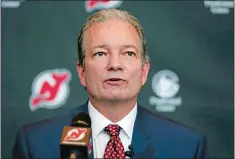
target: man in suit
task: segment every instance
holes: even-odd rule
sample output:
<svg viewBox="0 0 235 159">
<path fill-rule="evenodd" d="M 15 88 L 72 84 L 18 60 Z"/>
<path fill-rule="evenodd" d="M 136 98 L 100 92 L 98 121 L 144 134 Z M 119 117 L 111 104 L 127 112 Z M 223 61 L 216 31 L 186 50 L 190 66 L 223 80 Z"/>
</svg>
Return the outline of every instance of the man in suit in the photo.
<svg viewBox="0 0 235 159">
<path fill-rule="evenodd" d="M 81 30 L 78 40 L 78 63 L 77 68 L 81 84 L 87 91 L 89 100 L 83 105 L 73 110 L 69 113 L 22 127 L 18 132 L 13 151 L 13 158 L 60 158 L 60 139 L 64 125 L 70 125 L 73 118 L 78 112 L 85 112 L 89 114 L 91 121 L 93 148 L 91 157 L 98 158 L 124 158 L 128 157 L 126 153 L 132 144 L 133 158 L 194 158 L 203 159 L 207 157 L 206 144 L 205 137 L 201 134 L 180 124 L 174 122 L 160 117 L 142 108 L 137 102 L 137 97 L 142 87 L 146 83 L 150 65 L 149 58 L 147 52 L 143 29 L 137 19 L 127 12 L 115 9 L 107 9 L 99 11 L 89 17 Z"/>
</svg>

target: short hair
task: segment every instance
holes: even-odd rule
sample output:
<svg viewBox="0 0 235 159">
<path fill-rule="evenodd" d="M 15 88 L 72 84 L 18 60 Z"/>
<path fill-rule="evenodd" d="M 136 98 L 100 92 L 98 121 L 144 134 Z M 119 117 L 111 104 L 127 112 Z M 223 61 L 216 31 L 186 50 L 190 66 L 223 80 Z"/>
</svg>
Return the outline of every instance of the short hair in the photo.
<svg viewBox="0 0 235 159">
<path fill-rule="evenodd" d="M 119 19 L 127 22 L 131 24 L 136 30 L 139 36 L 141 43 L 141 51 L 142 63 L 144 64 L 149 58 L 147 51 L 146 42 L 143 29 L 140 23 L 137 18 L 132 15 L 128 12 L 120 9 L 106 9 L 98 11 L 92 15 L 88 17 L 86 22 L 82 27 L 80 31 L 80 34 L 77 41 L 78 51 L 78 63 L 82 65 L 82 67 L 85 67 L 85 56 L 84 39 L 84 35 L 85 31 L 89 29 L 92 25 L 92 24 L 97 23 L 103 22 L 107 20 L 114 19 Z"/>
</svg>

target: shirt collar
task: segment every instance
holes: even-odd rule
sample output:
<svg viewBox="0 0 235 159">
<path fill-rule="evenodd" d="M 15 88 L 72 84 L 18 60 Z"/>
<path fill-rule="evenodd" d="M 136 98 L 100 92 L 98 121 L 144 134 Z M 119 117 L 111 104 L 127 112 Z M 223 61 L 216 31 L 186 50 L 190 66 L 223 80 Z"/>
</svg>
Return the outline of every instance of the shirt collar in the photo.
<svg viewBox="0 0 235 159">
<path fill-rule="evenodd" d="M 113 123 L 105 117 L 92 105 L 90 101 L 88 101 L 88 110 L 91 120 L 92 136 L 95 137 L 108 125 L 111 124 L 117 124 L 122 128 L 129 138 L 130 139 L 132 139 L 133 130 L 134 126 L 135 118 L 136 120 L 137 110 L 137 102 L 135 105 L 133 109 L 122 119 L 116 123 Z"/>
</svg>

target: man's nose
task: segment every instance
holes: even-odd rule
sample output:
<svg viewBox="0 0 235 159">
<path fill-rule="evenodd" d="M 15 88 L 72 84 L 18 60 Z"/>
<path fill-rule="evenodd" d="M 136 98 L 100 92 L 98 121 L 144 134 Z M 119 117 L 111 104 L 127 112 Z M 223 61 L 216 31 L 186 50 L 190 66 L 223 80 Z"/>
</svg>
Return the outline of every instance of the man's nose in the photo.
<svg viewBox="0 0 235 159">
<path fill-rule="evenodd" d="M 110 55 L 109 60 L 108 66 L 108 70 L 116 71 L 124 69 L 122 67 L 121 55 L 117 53 L 114 54 L 114 53 Z"/>
</svg>

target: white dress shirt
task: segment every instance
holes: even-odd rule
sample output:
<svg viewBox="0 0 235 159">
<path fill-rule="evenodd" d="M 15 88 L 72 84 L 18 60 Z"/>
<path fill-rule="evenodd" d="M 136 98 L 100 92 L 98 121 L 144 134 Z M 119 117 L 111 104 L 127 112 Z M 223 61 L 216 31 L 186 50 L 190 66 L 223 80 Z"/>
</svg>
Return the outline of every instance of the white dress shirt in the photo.
<svg viewBox="0 0 235 159">
<path fill-rule="evenodd" d="M 94 158 L 103 158 L 104 152 L 107 144 L 110 139 L 110 136 L 105 132 L 103 130 L 107 125 L 112 124 L 117 124 L 122 128 L 119 136 L 122 142 L 125 151 L 129 151 L 129 145 L 131 145 L 132 136 L 133 132 L 134 124 L 136 118 L 137 112 L 137 102 L 134 107 L 131 111 L 130 111 L 128 115 L 127 115 L 122 119 L 116 123 L 113 123 L 101 114 L 89 101 L 88 104 L 88 110 L 91 120 L 92 137 L 93 141 L 93 148 Z"/>
</svg>

